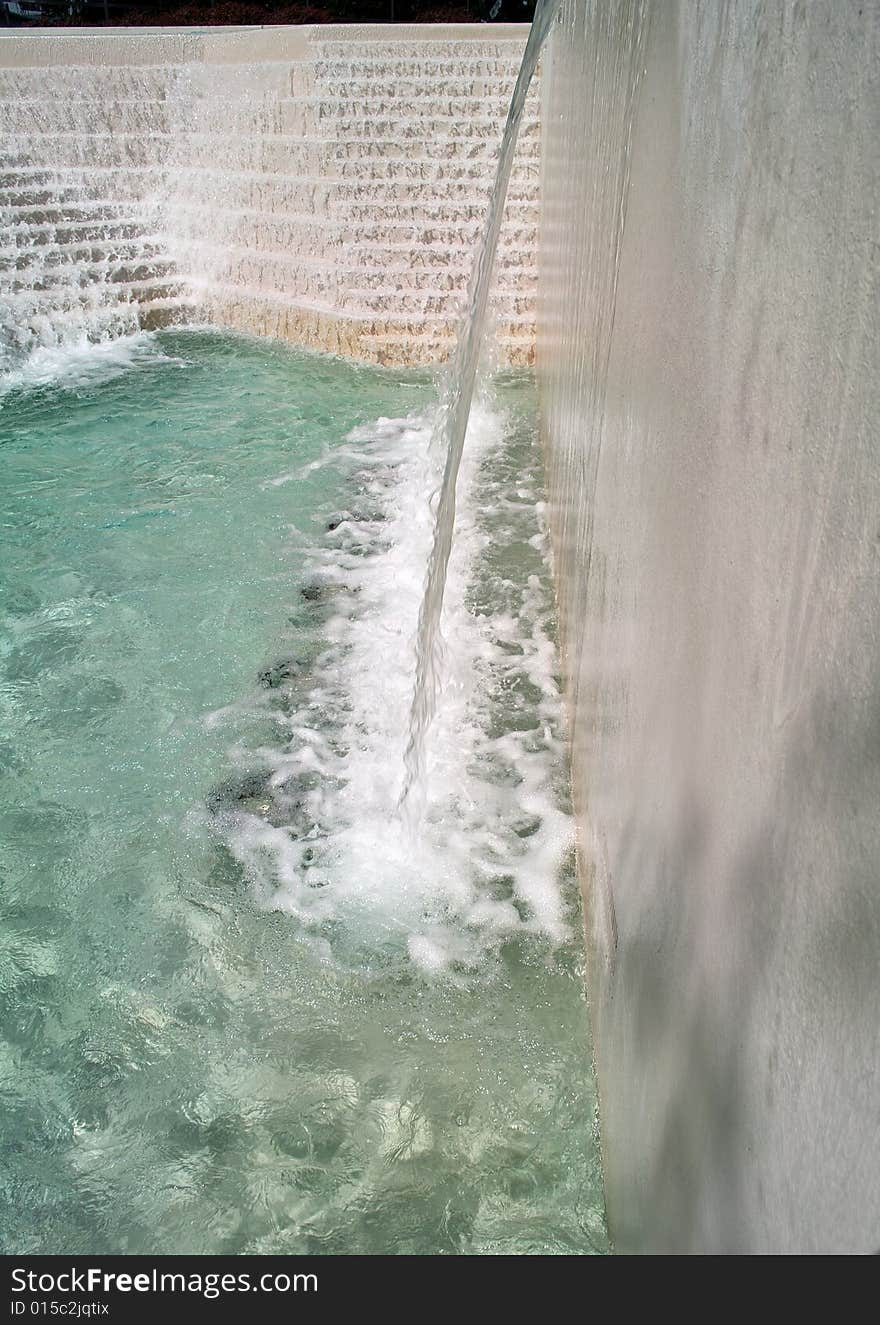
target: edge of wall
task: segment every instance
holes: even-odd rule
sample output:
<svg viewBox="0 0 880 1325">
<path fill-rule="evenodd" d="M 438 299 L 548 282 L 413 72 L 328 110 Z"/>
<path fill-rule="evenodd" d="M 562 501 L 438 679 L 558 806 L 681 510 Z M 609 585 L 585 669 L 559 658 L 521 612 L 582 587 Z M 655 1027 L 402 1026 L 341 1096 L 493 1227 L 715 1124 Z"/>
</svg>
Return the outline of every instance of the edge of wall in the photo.
<svg viewBox="0 0 880 1325">
<path fill-rule="evenodd" d="M 288 61 L 306 58 L 311 43 L 343 36 L 366 42 L 426 42 L 459 41 L 488 42 L 518 38 L 524 40 L 530 25 L 526 24 L 434 24 L 414 25 L 348 24 L 223 27 L 189 27 L 0 29 L 0 67 L 44 67 L 61 63 L 89 66 L 115 60 L 121 63 L 151 65 L 168 60 L 188 60 L 222 64 L 250 59 Z M 150 37 L 149 48 L 138 50 L 140 39 Z M 66 58 L 71 48 L 76 60 Z M 157 62 L 157 49 L 162 58 Z"/>
</svg>

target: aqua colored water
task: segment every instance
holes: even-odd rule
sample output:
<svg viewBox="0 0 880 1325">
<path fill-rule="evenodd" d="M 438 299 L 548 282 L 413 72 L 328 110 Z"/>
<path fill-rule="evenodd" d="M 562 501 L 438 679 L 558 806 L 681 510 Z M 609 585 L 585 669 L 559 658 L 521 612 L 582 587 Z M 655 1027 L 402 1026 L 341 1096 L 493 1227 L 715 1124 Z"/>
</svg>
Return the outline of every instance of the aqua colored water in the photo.
<svg viewBox="0 0 880 1325">
<path fill-rule="evenodd" d="M 426 783 L 403 819 L 397 811 L 414 668 L 413 645 L 442 460 L 429 447 L 433 393 L 429 382 L 213 333 L 177 332 L 49 353 L 6 380 L 0 410 L 0 1242 L 3 1252 L 589 1253 L 606 1249 L 555 652 L 531 382 L 510 377 L 476 411 L 465 455 L 444 620 L 441 694 L 426 748 Z"/>
</svg>

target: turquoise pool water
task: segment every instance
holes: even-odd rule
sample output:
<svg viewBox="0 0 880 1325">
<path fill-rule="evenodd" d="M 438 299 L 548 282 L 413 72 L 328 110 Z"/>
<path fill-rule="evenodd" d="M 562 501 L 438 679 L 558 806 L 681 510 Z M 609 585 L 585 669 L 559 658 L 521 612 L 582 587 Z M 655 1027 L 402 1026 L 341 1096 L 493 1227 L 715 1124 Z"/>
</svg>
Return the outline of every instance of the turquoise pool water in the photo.
<svg viewBox="0 0 880 1325">
<path fill-rule="evenodd" d="M 438 466 L 430 448 L 431 383 L 229 336 L 183 330 L 70 353 L 7 382 L 0 409 L 0 1249 L 6 1253 L 588 1253 L 606 1250 L 553 637 L 531 382 L 511 376 L 477 414 L 445 626 L 444 676 L 425 789 L 405 816 L 396 812 L 412 640 Z"/>
</svg>

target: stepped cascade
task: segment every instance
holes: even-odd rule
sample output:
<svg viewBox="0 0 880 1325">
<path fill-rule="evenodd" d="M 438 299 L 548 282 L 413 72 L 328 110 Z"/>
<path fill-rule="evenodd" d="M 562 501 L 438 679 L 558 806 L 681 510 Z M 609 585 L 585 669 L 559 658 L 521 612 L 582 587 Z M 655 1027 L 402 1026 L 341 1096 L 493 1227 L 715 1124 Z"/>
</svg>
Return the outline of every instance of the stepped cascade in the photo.
<svg viewBox="0 0 880 1325">
<path fill-rule="evenodd" d="M 53 69 L 58 95 L 50 100 L 45 97 L 46 70 L 38 67 L 3 68 L 4 46 L 0 48 L 0 364 L 27 356 L 31 351 L 83 336 L 99 340 L 171 319 L 187 301 L 168 254 L 167 237 L 158 230 L 158 209 L 155 202 L 155 164 L 147 160 L 157 94 L 157 71 L 90 67 Z"/>
<path fill-rule="evenodd" d="M 5 235 L 0 275 L 9 339 L 39 343 L 85 328 L 92 338 L 131 325 L 155 326 L 184 315 L 384 363 L 421 363 L 445 358 L 452 347 L 473 253 L 489 197 L 507 104 L 525 44 L 524 28 L 513 24 L 484 36 L 480 29 L 433 27 L 428 40 L 404 27 L 264 30 L 112 36 L 21 37 L 0 44 L 0 121 L 4 130 L 1 200 Z M 491 301 L 502 358 L 520 364 L 533 359 L 539 129 L 535 88 L 526 106 L 510 186 Z M 58 97 L 42 96 L 49 64 Z"/>
</svg>

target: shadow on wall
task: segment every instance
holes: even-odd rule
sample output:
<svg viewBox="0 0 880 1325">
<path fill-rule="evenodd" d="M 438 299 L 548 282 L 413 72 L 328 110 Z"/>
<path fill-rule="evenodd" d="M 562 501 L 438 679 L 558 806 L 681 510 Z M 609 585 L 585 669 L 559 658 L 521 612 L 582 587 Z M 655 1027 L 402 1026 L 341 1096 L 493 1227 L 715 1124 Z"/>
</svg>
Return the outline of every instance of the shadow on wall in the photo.
<svg viewBox="0 0 880 1325">
<path fill-rule="evenodd" d="M 873 1252 L 880 1243 L 880 715 L 880 468 L 877 449 L 880 259 L 875 219 L 880 177 L 880 7 L 745 0 L 726 6 L 569 0 L 544 74 L 542 233 L 538 359 L 572 736 L 574 792 L 590 869 L 600 881 L 593 894 L 593 996 L 610 1226 L 620 1250 Z"/>
<path fill-rule="evenodd" d="M 658 863 L 631 820 L 624 830 L 620 874 L 638 881 L 654 876 L 653 915 L 645 914 L 634 940 L 622 939 L 615 982 L 623 1008 L 617 1018 L 613 1002 L 606 1009 L 603 1036 L 609 1054 L 624 1043 L 631 1091 L 644 1096 L 651 1137 L 637 1145 L 638 1166 L 624 1181 L 637 1195 L 620 1210 L 624 1223 L 615 1229 L 620 1243 L 644 1250 L 645 1229 L 653 1230 L 657 1250 L 693 1250 L 689 1236 L 698 1229 L 729 1254 L 754 1250 L 756 1218 L 766 1198 L 760 1175 L 754 1188 L 745 1161 L 770 1127 L 791 1161 L 789 1198 L 803 1228 L 800 1251 L 820 1251 L 828 1246 L 822 1211 L 850 1200 L 850 1171 L 834 1167 L 849 1146 L 821 1116 L 821 1094 L 813 1098 L 810 1081 L 830 1067 L 844 1084 L 850 1107 L 846 1127 L 863 1139 L 866 1162 L 878 1140 L 876 1064 L 880 1055 L 880 1017 L 853 1043 L 840 1038 L 852 1029 L 845 1009 L 855 1006 L 878 1011 L 877 970 L 880 936 L 876 904 L 877 876 L 869 848 L 845 861 L 821 908 L 799 906 L 796 886 L 787 897 L 776 885 L 797 842 L 833 834 L 850 817 L 867 823 L 880 801 L 880 706 L 875 706 L 873 725 L 864 727 L 857 707 L 819 694 L 789 735 L 783 760 L 779 805 L 790 807 L 783 817 L 771 812 L 739 854 L 726 887 L 725 942 L 734 944 L 708 976 L 688 984 L 687 972 L 705 970 L 698 953 L 682 950 L 682 944 L 698 946 L 714 917 L 703 915 L 699 883 L 711 865 L 713 826 L 706 796 L 694 791 L 683 805 L 678 834 L 666 843 Z M 807 1034 L 793 1037 L 782 1011 L 769 1027 L 764 1020 L 766 1003 L 775 1000 L 779 954 L 798 969 L 797 982 Z M 813 1172 L 800 1170 L 788 1129 L 798 1130 L 798 1104 L 813 1113 Z M 876 1245 L 877 1229 L 865 1224 L 862 1251 Z M 817 746 L 825 751 L 827 779 L 814 763 Z M 670 1085 L 661 1104 L 653 1093 L 663 1077 Z M 826 1063 L 822 1046 L 836 1043 L 835 1061 Z M 657 1054 L 670 1055 L 658 1072 Z M 799 866 L 809 873 L 808 857 Z"/>
</svg>

